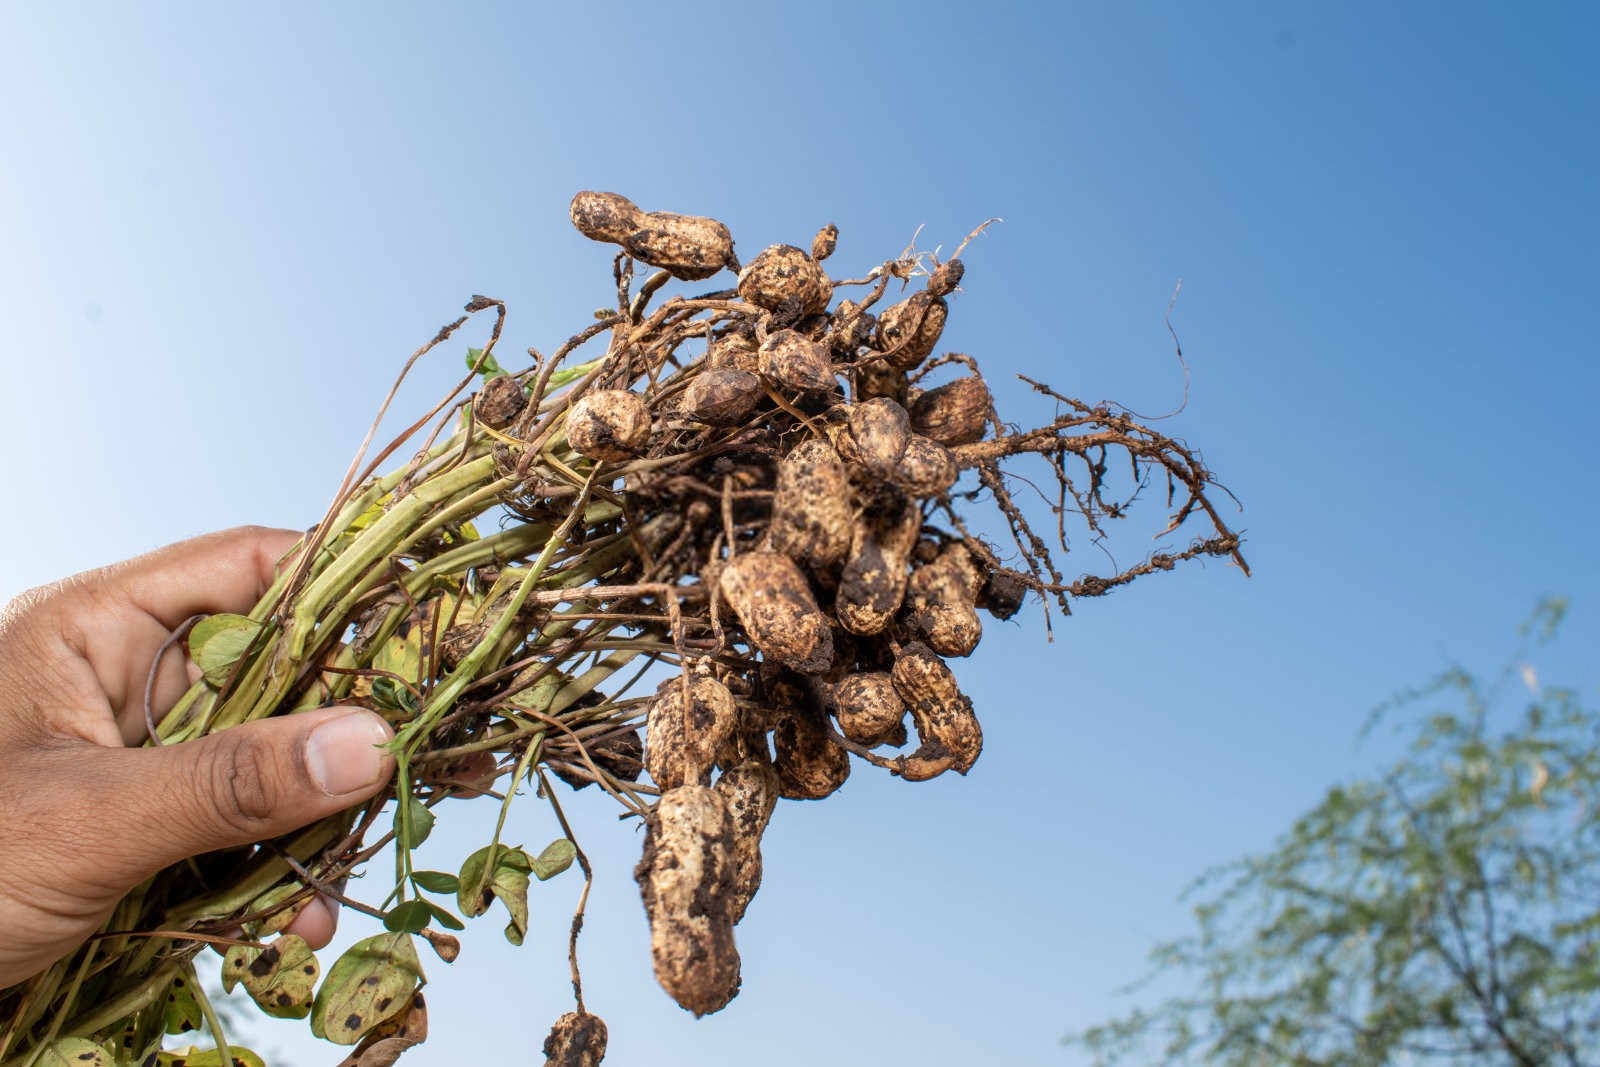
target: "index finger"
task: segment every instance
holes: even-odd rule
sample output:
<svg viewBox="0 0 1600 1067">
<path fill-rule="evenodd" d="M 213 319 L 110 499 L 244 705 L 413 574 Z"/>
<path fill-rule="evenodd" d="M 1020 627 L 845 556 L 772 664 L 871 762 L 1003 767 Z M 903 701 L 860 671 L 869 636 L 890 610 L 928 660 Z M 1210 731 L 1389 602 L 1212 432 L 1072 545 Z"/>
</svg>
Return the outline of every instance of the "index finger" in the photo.
<svg viewBox="0 0 1600 1067">
<path fill-rule="evenodd" d="M 279 562 L 303 535 L 300 531 L 253 526 L 242 526 L 180 542 L 133 559 L 82 575 L 77 583 L 90 586 L 95 594 L 108 593 L 124 599 L 172 630 L 192 615 L 248 611 L 273 583 Z"/>
</svg>

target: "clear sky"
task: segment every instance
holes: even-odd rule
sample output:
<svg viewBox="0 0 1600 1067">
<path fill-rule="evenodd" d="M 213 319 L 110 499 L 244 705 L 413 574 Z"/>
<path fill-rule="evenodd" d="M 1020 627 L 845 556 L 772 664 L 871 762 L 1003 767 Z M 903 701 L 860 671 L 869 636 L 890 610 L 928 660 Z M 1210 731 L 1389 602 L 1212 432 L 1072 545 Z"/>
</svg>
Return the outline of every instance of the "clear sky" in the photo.
<svg viewBox="0 0 1600 1067">
<path fill-rule="evenodd" d="M 1554 4 L 984 4 L 449 6 L 64 5 L 0 3 L 0 440 L 11 519 L 0 525 L 0 595 L 216 527 L 249 521 L 303 527 L 321 513 L 395 368 L 474 292 L 510 302 L 508 350 L 556 344 L 608 298 L 608 254 L 570 229 L 565 205 L 577 188 L 617 189 L 648 207 L 718 215 L 748 253 L 838 223 L 840 264 L 864 269 L 902 247 L 916 227 L 947 248 L 987 215 L 1007 220 L 971 247 L 945 344 L 983 357 L 993 378 L 1026 371 L 1077 395 L 1166 411 L 1183 390 L 1161 313 L 1181 276 L 1175 320 L 1194 374 L 1189 409 L 1172 422 L 1241 497 L 1253 580 L 1216 563 L 1083 603 L 1047 645 L 1035 613 L 991 631 L 961 675 L 986 725 L 987 749 L 971 776 L 915 785 L 858 774 L 828 802 L 782 805 L 767 836 L 767 881 L 740 930 L 745 990 L 723 1013 L 696 1023 L 655 988 L 631 869 L 639 841 L 599 796 L 573 800 L 601 874 L 583 949 L 591 1006 L 608 1020 L 616 1064 L 1074 1064 L 1058 1037 L 1113 1010 L 1151 942 L 1187 929 L 1178 890 L 1204 866 L 1262 846 L 1326 785 L 1381 756 L 1352 742 L 1369 705 L 1454 659 L 1491 665 L 1541 592 L 1573 594 L 1574 618 L 1544 672 L 1592 688 L 1600 615 L 1594 490 L 1597 101 L 1594 9 Z M 429 966 L 434 1038 L 406 1063 L 528 1062 L 566 1000 L 563 931 L 579 884 L 570 876 L 540 888 L 527 946 L 512 951 L 491 922 L 472 929 L 458 964 Z M 428 846 L 443 867 L 484 838 L 491 810 L 460 803 Z M 459 369 L 452 348 L 403 397 L 419 412 Z M 272 1027 L 269 1042 L 303 1064 L 334 1062 L 291 1027 Z M 532 804 L 513 816 L 512 839 L 542 845 L 555 828 Z M 1017 421 L 1050 414 L 1009 386 L 1001 405 Z M 1104 566 L 1087 547 L 1066 561 L 1074 574 Z M 1134 531 L 1118 558 L 1147 551 Z"/>
</svg>

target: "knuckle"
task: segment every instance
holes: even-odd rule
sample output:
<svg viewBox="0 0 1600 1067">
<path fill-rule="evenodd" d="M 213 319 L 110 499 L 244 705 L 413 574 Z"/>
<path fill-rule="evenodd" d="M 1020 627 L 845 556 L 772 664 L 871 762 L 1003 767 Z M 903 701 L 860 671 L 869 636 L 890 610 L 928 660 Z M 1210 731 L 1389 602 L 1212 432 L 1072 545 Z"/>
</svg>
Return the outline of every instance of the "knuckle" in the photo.
<svg viewBox="0 0 1600 1067">
<path fill-rule="evenodd" d="M 247 837 L 261 830 L 278 808 L 282 789 L 278 780 L 278 762 L 272 748 L 261 739 L 246 735 L 234 738 L 213 764 L 213 796 L 218 815 L 232 829 Z"/>
<path fill-rule="evenodd" d="M 245 541 L 259 541 L 268 538 L 273 532 L 270 528 L 260 524 L 244 524 L 231 527 L 222 535 L 230 539 Z"/>
</svg>

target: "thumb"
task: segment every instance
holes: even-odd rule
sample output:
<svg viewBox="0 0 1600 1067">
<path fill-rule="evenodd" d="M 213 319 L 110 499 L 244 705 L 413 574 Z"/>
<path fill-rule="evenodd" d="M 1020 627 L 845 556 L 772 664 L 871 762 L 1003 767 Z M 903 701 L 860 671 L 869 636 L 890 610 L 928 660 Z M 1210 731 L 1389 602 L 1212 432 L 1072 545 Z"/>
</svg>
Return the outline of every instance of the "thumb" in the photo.
<svg viewBox="0 0 1600 1067">
<path fill-rule="evenodd" d="M 104 793 L 116 811 L 103 825 L 117 843 L 105 851 L 124 859 L 133 882 L 192 855 L 272 838 L 368 800 L 386 783 L 394 771 L 394 758 L 380 747 L 394 736 L 383 718 L 358 708 L 326 708 L 248 723 L 176 745 L 160 748 L 102 750 L 108 759 L 100 771 L 111 778 Z"/>
</svg>

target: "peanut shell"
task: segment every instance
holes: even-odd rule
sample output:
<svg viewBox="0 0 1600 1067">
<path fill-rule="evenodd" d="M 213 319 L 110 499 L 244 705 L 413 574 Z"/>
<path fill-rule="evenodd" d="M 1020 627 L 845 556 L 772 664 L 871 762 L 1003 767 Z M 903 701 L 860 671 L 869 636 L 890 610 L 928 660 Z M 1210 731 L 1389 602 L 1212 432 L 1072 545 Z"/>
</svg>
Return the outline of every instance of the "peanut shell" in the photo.
<svg viewBox="0 0 1600 1067">
<path fill-rule="evenodd" d="M 718 578 L 720 590 L 753 644 L 763 656 L 801 672 L 814 673 L 826 669 L 832 660 L 832 633 L 826 617 L 818 607 L 803 573 L 790 557 L 771 551 L 758 551 L 741 554 L 723 567 Z"/>
<path fill-rule="evenodd" d="M 965 548 L 958 543 L 950 546 L 934 561 L 917 568 L 912 572 L 907 588 L 906 603 L 912 626 L 924 636 L 929 647 L 942 656 L 968 656 L 981 640 L 982 626 L 975 607 L 975 600 L 981 579 Z"/>
<path fill-rule="evenodd" d="M 608 1041 L 607 1027 L 599 1017 L 588 1013 L 568 1012 L 558 1019 L 547 1036 L 542 1049 L 547 1058 L 545 1067 L 598 1067 L 604 1057 Z"/>
<path fill-rule="evenodd" d="M 918 433 L 943 445 L 952 447 L 976 442 L 984 436 L 991 401 L 988 389 L 980 378 L 969 376 L 960 378 L 921 394 L 911 403 L 910 414 L 912 427 Z"/>
<path fill-rule="evenodd" d="M 746 265 L 739 278 L 738 291 L 741 298 L 763 309 L 797 317 L 824 311 L 832 295 L 832 286 L 821 266 L 804 251 L 793 245 L 770 245 Z"/>
<path fill-rule="evenodd" d="M 875 359 L 855 369 L 853 373 L 854 395 L 857 402 L 878 397 L 887 397 L 904 406 L 907 401 L 909 387 L 906 374 L 886 361 Z"/>
<path fill-rule="evenodd" d="M 899 497 L 890 501 L 887 506 L 871 509 L 858 520 L 852 535 L 851 554 L 842 571 L 835 599 L 835 614 L 842 627 L 854 634 L 869 635 L 881 632 L 899 610 L 906 586 L 908 561 L 921 525 L 920 509 L 912 501 Z"/>
<path fill-rule="evenodd" d="M 876 479 L 886 480 L 894 473 L 910 438 L 910 419 L 905 409 L 894 400 L 886 397 L 879 397 L 850 405 L 846 415 L 846 456 Z"/>
<path fill-rule="evenodd" d="M 645 750 L 645 768 L 659 789 L 668 790 L 687 784 L 705 784 L 719 750 L 733 732 L 738 716 L 731 693 L 721 682 L 706 674 L 696 674 L 687 685 L 693 699 L 686 702 L 684 695 L 685 685 L 681 677 L 664 681 L 649 709 Z"/>
<path fill-rule="evenodd" d="M 813 240 L 811 247 L 811 258 L 819 263 L 829 257 L 835 250 L 839 230 L 835 224 L 830 223 L 818 231 Z"/>
<path fill-rule="evenodd" d="M 678 410 L 683 414 L 711 425 L 737 425 L 752 411 L 765 394 L 757 375 L 738 369 L 704 369 L 685 387 Z"/>
<path fill-rule="evenodd" d="M 747 760 L 725 770 L 713 787 L 724 800 L 732 826 L 732 883 L 728 905 L 728 915 L 731 922 L 738 924 L 761 883 L 762 869 L 761 840 L 779 796 L 779 777 L 771 762 L 762 758 Z"/>
<path fill-rule="evenodd" d="M 496 375 L 484 383 L 475 400 L 474 414 L 477 419 L 494 429 L 501 429 L 510 424 L 526 405 L 526 397 L 520 384 L 508 375 Z"/>
<path fill-rule="evenodd" d="M 947 306 L 942 297 L 924 291 L 917 293 L 883 311 L 878 319 L 877 349 L 886 354 L 888 362 L 901 370 L 913 370 L 933 351 L 943 330 L 947 315 Z"/>
<path fill-rule="evenodd" d="M 840 301 L 831 315 L 826 336 L 826 343 L 836 359 L 852 360 L 860 348 L 870 343 L 877 321 L 874 315 L 861 309 L 856 302 L 846 299 Z"/>
<path fill-rule="evenodd" d="M 638 218 L 643 214 L 631 200 L 617 193 L 588 191 L 581 191 L 572 198 L 569 211 L 572 222 L 583 235 L 591 239 L 620 245 L 636 227 Z"/>
<path fill-rule="evenodd" d="M 740 982 L 740 963 L 727 910 L 732 881 L 732 827 L 723 798 L 708 786 L 688 785 L 666 791 L 648 818 L 644 852 L 634 872 L 651 928 L 652 957 L 657 980 L 681 1006 L 699 1016 L 721 1009 L 737 994 Z"/>
<path fill-rule="evenodd" d="M 794 447 L 779 465 L 770 530 L 772 546 L 795 560 L 816 569 L 829 567 L 845 558 L 851 544 L 852 518 L 848 481 L 844 466 L 836 451 L 826 440 L 811 438 Z"/>
<path fill-rule="evenodd" d="M 637 730 L 631 730 L 611 738 L 587 745 L 588 756 L 600 769 L 623 781 L 636 782 L 643 772 L 643 743 Z M 575 789 L 582 789 L 594 783 L 581 756 L 570 760 L 584 773 L 579 773 L 562 766 L 550 766 L 551 772 Z"/>
<path fill-rule="evenodd" d="M 631 391 L 613 390 L 593 390 L 578 398 L 567 413 L 566 428 L 568 443 L 581 455 L 603 462 L 622 462 L 637 456 L 648 439 L 651 423 L 649 412 L 643 400 Z"/>
<path fill-rule="evenodd" d="M 822 799 L 837 791 L 850 775 L 849 755 L 828 736 L 817 713 L 808 709 L 783 716 L 773 733 L 774 758 L 782 798 L 797 800 Z"/>
<path fill-rule="evenodd" d="M 620 242 L 625 250 L 636 259 L 669 272 L 678 279 L 688 281 L 708 278 L 735 261 L 732 236 L 726 226 L 714 219 L 666 212 L 652 212 L 639 215 L 632 230 Z"/>
<path fill-rule="evenodd" d="M 759 373 L 758 345 L 752 333 L 736 332 L 715 339 L 708 348 L 705 362 L 708 368 L 741 370 L 753 373 Z"/>
<path fill-rule="evenodd" d="M 936 296 L 946 296 L 959 285 L 964 275 L 964 264 L 960 259 L 956 258 L 945 262 L 935 269 L 929 279 L 927 291 Z"/>
<path fill-rule="evenodd" d="M 904 723 L 907 708 L 895 689 L 890 673 L 881 671 L 852 673 L 834 687 L 833 694 L 836 716 L 841 733 L 851 740 L 868 747 L 887 745 L 898 747 L 906 742 L 907 736 Z"/>
<path fill-rule="evenodd" d="M 923 498 L 935 496 L 948 490 L 959 477 L 959 468 L 954 456 L 948 448 L 926 437 L 913 433 L 890 479 L 894 484 L 913 496 Z"/>
<path fill-rule="evenodd" d="M 945 663 L 925 645 L 915 641 L 905 646 L 896 657 L 892 672 L 894 686 L 911 713 L 919 741 L 919 748 L 900 769 L 903 776 L 919 780 L 914 776 L 931 770 L 929 778 L 940 772 L 933 767 L 946 757 L 959 773 L 965 774 L 980 756 L 982 747 L 982 731 L 968 698 L 962 694 L 954 676 Z"/>
<path fill-rule="evenodd" d="M 826 348 L 793 330 L 780 330 L 769 335 L 758 351 L 760 374 L 785 392 L 826 393 L 837 389 L 837 381 L 831 359 Z"/>
</svg>

